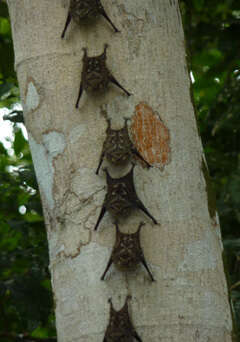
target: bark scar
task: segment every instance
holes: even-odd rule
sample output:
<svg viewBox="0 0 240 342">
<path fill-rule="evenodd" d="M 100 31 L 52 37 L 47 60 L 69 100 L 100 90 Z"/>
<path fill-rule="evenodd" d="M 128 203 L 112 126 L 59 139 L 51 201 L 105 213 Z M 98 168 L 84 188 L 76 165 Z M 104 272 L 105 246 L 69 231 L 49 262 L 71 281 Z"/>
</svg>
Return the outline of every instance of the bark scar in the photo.
<svg viewBox="0 0 240 342">
<path fill-rule="evenodd" d="M 163 122 L 160 117 L 158 113 L 153 111 L 153 109 L 147 104 L 141 101 L 135 108 L 135 113 L 132 118 L 131 131 L 132 138 L 136 147 L 139 152 L 144 158 L 148 163 L 163 170 L 166 164 L 170 163 L 170 135 L 169 130 Z"/>
</svg>

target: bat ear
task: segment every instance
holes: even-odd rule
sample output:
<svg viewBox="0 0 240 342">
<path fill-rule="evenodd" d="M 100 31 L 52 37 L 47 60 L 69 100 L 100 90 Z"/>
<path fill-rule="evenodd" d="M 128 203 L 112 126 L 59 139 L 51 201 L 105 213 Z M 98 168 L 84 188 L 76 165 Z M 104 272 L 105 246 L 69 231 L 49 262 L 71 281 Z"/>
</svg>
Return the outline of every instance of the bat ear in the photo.
<svg viewBox="0 0 240 342">
<path fill-rule="evenodd" d="M 132 298 L 132 296 L 131 295 L 127 295 L 123 308 L 127 310 L 128 308 L 128 300 L 129 302 Z"/>
<path fill-rule="evenodd" d="M 86 60 L 88 56 L 87 55 L 87 48 L 85 47 L 81 49 L 84 51 L 83 60 L 84 62 Z"/>
<path fill-rule="evenodd" d="M 104 166 L 103 170 L 106 174 L 107 178 L 107 183 L 108 185 L 111 184 L 112 178 L 109 173 L 107 168 L 105 167 Z"/>
<path fill-rule="evenodd" d="M 106 166 L 105 168 L 104 166 L 103 171 L 106 173 L 107 177 L 111 177 Z"/>
<path fill-rule="evenodd" d="M 124 127 L 128 128 L 126 127 L 128 127 L 127 122 L 130 121 L 130 118 L 126 117 L 124 117 L 124 121 L 125 123 Z"/>
<path fill-rule="evenodd" d="M 110 46 L 106 43 L 104 45 L 104 50 L 103 54 L 106 55 L 107 48 Z"/>
<path fill-rule="evenodd" d="M 126 303 L 127 302 L 132 299 L 132 296 L 130 295 L 128 295 L 126 299 Z"/>
<path fill-rule="evenodd" d="M 105 60 L 106 58 L 106 54 L 108 46 L 108 44 L 104 44 L 104 50 L 100 57 L 101 57 L 102 60 Z"/>
<path fill-rule="evenodd" d="M 106 129 L 107 132 L 111 130 L 111 118 L 108 118 L 107 121 L 108 126 L 107 127 L 107 131 Z"/>
<path fill-rule="evenodd" d="M 115 223 L 116 230 L 118 234 L 120 232 L 117 220 Z"/>
<path fill-rule="evenodd" d="M 140 222 L 137 232 L 138 233 L 140 233 L 141 228 L 145 225 L 145 222 Z"/>
<path fill-rule="evenodd" d="M 112 300 L 111 296 L 108 300 L 108 302 L 110 305 L 110 311 L 114 311 Z"/>
<path fill-rule="evenodd" d="M 136 163 L 135 165 L 132 161 L 131 165 L 132 163 L 132 166 L 128 174 L 132 176 L 133 176 L 133 171 L 136 165 Z"/>
</svg>

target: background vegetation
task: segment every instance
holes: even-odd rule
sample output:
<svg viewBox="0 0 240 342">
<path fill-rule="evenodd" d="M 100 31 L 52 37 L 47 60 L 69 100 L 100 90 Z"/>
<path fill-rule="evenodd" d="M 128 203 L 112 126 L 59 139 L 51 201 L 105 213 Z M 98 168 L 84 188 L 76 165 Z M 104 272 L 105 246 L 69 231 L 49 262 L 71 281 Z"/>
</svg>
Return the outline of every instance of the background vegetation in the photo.
<svg viewBox="0 0 240 342">
<path fill-rule="evenodd" d="M 218 212 L 220 216 L 230 297 L 236 324 L 236 339 L 240 342 L 240 171 L 240 62 L 240 4 L 239 0 L 180 0 L 188 50 L 190 69 L 194 78 L 193 91 L 199 126 L 212 181 L 216 194 Z M 0 2 L 0 107 L 8 107 L 13 113 L 4 118 L 12 122 L 14 137 L 10 150 L 0 143 L 0 298 L 0 337 L 2 342 L 19 341 L 54 341 L 56 335 L 49 273 L 47 244 L 38 189 L 27 142 L 22 133 L 21 127 L 23 120 L 21 111 L 14 111 L 14 105 L 20 100 L 14 67 L 12 40 L 6 3 Z"/>
</svg>

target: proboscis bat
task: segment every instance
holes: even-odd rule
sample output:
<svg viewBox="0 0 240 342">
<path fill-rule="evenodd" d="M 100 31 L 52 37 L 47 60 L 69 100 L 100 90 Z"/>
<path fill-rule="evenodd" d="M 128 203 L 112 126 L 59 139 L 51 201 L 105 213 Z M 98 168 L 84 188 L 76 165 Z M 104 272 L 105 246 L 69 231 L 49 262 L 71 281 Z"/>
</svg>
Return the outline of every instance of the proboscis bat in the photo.
<svg viewBox="0 0 240 342">
<path fill-rule="evenodd" d="M 140 263 L 142 263 L 149 275 L 152 281 L 155 281 L 151 273 L 147 264 L 141 247 L 140 240 L 140 232 L 141 228 L 144 224 L 142 221 L 139 225 L 137 232 L 129 234 L 120 232 L 117 222 L 116 225 L 116 237 L 115 244 L 113 248 L 112 253 L 105 270 L 101 278 L 103 280 L 113 262 L 120 270 L 127 271 L 133 269 Z"/>
<path fill-rule="evenodd" d="M 133 177 L 133 170 L 135 165 L 133 165 L 129 173 L 124 176 L 120 178 L 112 178 L 106 169 L 104 169 L 107 175 L 107 191 L 101 211 L 94 229 L 97 230 L 98 226 L 104 215 L 107 210 L 114 216 L 116 220 L 120 217 L 127 215 L 132 208 L 138 208 L 143 211 L 146 215 L 152 219 L 155 224 L 158 224 L 154 217 L 150 214 L 146 208 L 137 196 L 134 184 Z"/>
<path fill-rule="evenodd" d="M 106 132 L 107 136 L 103 144 L 102 152 L 100 157 L 99 164 L 95 173 L 98 174 L 100 168 L 105 155 L 108 161 L 115 165 L 121 165 L 127 162 L 130 158 L 133 153 L 139 158 L 144 161 L 148 167 L 152 166 L 146 161 L 144 159 L 134 146 L 129 136 L 127 122 L 129 119 L 125 117 L 125 124 L 123 128 L 117 130 L 111 129 L 111 120 L 107 119 L 108 125 Z"/>
<path fill-rule="evenodd" d="M 102 5 L 100 0 L 70 0 L 69 11 L 68 9 L 68 14 L 63 32 L 62 33 L 61 38 L 64 38 L 67 29 L 72 19 L 78 24 L 87 19 L 95 19 L 98 15 L 102 15 L 111 25 L 113 28 L 115 32 L 120 32 L 119 31 L 110 19 L 106 13 Z"/>
<path fill-rule="evenodd" d="M 142 340 L 135 330 L 131 321 L 130 318 L 128 310 L 128 302 L 131 298 L 131 296 L 127 296 L 124 306 L 118 311 L 116 311 L 113 307 L 112 301 L 111 298 L 109 299 L 110 307 L 110 314 L 109 323 L 106 330 L 103 342 L 134 342 L 134 339 L 140 342 L 142 342 Z"/>
<path fill-rule="evenodd" d="M 108 69 L 106 65 L 106 51 L 109 45 L 105 44 L 104 46 L 104 50 L 102 54 L 94 57 L 88 57 L 86 48 L 83 48 L 84 53 L 83 58 L 83 67 L 81 75 L 81 81 L 80 86 L 79 93 L 76 104 L 77 109 L 83 90 L 95 92 L 96 91 L 106 90 L 109 83 L 113 83 L 121 89 L 129 96 L 131 95 L 126 89 L 121 86 Z"/>
</svg>

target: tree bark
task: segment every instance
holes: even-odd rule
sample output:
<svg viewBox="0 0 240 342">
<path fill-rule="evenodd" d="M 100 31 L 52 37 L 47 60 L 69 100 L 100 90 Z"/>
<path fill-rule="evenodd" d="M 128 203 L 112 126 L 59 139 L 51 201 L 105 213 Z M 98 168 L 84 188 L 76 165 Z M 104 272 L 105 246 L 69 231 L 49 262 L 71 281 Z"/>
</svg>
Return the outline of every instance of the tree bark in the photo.
<svg viewBox="0 0 240 342">
<path fill-rule="evenodd" d="M 231 342 L 232 325 L 222 258 L 222 248 L 219 225 L 207 178 L 206 167 L 190 94 L 190 82 L 186 62 L 185 43 L 177 0 L 122 0 L 102 1 L 104 8 L 121 32 L 116 34 L 104 19 L 100 18 L 91 26 L 71 23 L 64 39 L 60 38 L 66 19 L 68 7 L 68 0 L 8 0 L 15 51 L 15 67 L 17 72 L 29 141 L 41 193 L 48 236 L 53 291 L 56 304 L 56 322 L 59 342 L 102 341 L 109 317 L 108 297 L 112 297 L 114 306 L 118 309 L 122 306 L 128 293 L 133 296 L 129 304 L 132 321 L 143 342 L 203 341 Z M 130 129 L 132 138 L 142 155 L 154 166 L 146 170 L 139 161 L 134 171 L 134 180 L 138 196 L 160 224 L 155 225 L 138 209 L 130 217 L 120 220 L 120 230 L 127 232 L 135 232 L 140 221 L 147 223 L 141 231 L 141 242 L 145 256 L 156 280 L 153 284 L 142 267 L 129 274 L 120 273 L 113 265 L 104 282 L 99 280 L 109 258 L 115 237 L 115 230 L 110 215 L 105 215 L 97 232 L 93 231 L 106 191 L 105 172 L 95 175 L 107 125 L 106 118 L 111 118 L 114 129 L 124 125 L 124 117 L 132 118 Z M 83 47 L 88 47 L 89 56 L 99 55 L 103 50 L 104 43 L 108 43 L 107 65 L 118 81 L 134 95 L 128 97 L 112 84 L 105 95 L 94 96 L 84 93 L 81 99 L 79 109 L 74 108 L 78 93 L 81 75 Z M 113 176 L 124 175 L 130 166 L 123 169 L 108 168 Z"/>
</svg>

